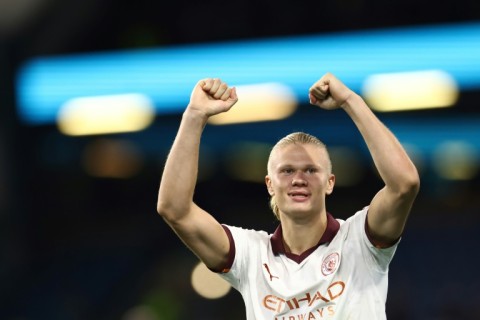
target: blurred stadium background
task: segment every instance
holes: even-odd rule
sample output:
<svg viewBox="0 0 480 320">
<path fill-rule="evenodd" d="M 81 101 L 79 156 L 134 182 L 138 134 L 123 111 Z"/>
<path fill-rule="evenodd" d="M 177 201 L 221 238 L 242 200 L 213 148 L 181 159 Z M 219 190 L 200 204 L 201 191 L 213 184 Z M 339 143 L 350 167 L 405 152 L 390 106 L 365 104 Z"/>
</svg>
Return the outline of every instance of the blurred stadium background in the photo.
<svg viewBox="0 0 480 320">
<path fill-rule="evenodd" d="M 113 319 L 129 320 L 244 319 L 244 306 L 239 294 L 196 269 L 198 262 L 155 213 L 156 197 L 162 167 L 193 84 L 201 77 L 220 76 L 233 85 L 239 85 L 244 95 L 244 117 L 274 106 L 262 119 L 222 119 L 234 123 L 208 125 L 204 135 L 196 201 L 224 223 L 273 231 L 277 224 L 268 208 L 268 195 L 263 184 L 268 148 L 281 136 L 300 129 L 318 135 L 329 147 L 339 184 L 328 200 L 329 211 L 343 219 L 365 206 L 381 185 L 360 137 L 344 114 L 316 110 L 305 101 L 307 88 L 325 72 L 333 72 L 382 111 L 376 113 L 396 133 L 417 164 L 422 178 L 422 189 L 390 271 L 390 289 L 387 305 L 388 319 L 480 319 L 480 253 L 480 191 L 480 1 L 460 0 L 454 2 L 350 0 L 288 2 L 267 0 L 227 2 L 210 0 L 158 2 L 146 1 L 1 0 L 0 11 L 0 320 Z M 385 111 L 387 96 L 408 98 L 395 107 L 410 106 L 410 110 Z"/>
</svg>

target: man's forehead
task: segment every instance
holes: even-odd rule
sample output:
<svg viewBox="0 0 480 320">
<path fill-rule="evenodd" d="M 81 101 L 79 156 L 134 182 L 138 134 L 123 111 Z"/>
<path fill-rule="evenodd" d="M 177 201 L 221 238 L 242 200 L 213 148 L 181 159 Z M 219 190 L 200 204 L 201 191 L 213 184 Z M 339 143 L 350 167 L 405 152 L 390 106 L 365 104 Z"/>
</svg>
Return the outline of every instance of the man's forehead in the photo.
<svg viewBox="0 0 480 320">
<path fill-rule="evenodd" d="M 276 156 L 277 158 L 286 157 L 293 155 L 302 155 L 306 154 L 310 155 L 323 156 L 328 154 L 325 148 L 321 146 L 313 144 L 289 144 L 287 145 L 278 147 L 273 150 L 272 155 Z"/>
<path fill-rule="evenodd" d="M 328 155 L 326 149 L 320 146 L 312 144 L 291 144 L 273 149 L 270 159 L 270 163 L 275 166 L 282 165 L 298 165 L 300 161 L 305 164 L 316 164 L 320 165 L 323 161 L 328 160 Z"/>
</svg>

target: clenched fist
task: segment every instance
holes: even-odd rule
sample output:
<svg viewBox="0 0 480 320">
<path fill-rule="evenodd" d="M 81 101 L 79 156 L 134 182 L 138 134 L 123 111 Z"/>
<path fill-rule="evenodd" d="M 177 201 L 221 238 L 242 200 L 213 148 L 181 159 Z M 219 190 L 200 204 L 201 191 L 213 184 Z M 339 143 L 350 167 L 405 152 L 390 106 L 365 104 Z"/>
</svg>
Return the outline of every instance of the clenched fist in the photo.
<svg viewBox="0 0 480 320">
<path fill-rule="evenodd" d="M 190 109 L 201 113 L 208 117 L 230 110 L 231 108 L 238 100 L 235 87 L 230 87 L 220 79 L 216 78 L 208 78 L 199 81 L 193 90 L 188 107 Z"/>
<path fill-rule="evenodd" d="M 327 73 L 319 80 L 309 89 L 309 95 L 310 103 L 317 106 L 327 110 L 336 109 L 344 106 L 345 102 L 355 93 L 346 86 L 338 79 L 332 74 Z"/>
</svg>

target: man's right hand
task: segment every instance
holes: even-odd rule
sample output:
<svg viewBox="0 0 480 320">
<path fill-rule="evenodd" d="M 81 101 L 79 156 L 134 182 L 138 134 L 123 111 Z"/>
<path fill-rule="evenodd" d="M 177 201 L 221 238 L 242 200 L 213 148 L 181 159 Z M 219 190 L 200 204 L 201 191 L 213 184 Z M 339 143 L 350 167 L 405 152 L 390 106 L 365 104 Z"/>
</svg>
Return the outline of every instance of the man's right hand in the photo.
<svg viewBox="0 0 480 320">
<path fill-rule="evenodd" d="M 230 87 L 220 79 L 207 78 L 199 81 L 195 87 L 191 95 L 190 102 L 187 109 L 197 112 L 207 117 L 209 117 L 229 110 L 238 100 L 235 87 Z"/>
</svg>

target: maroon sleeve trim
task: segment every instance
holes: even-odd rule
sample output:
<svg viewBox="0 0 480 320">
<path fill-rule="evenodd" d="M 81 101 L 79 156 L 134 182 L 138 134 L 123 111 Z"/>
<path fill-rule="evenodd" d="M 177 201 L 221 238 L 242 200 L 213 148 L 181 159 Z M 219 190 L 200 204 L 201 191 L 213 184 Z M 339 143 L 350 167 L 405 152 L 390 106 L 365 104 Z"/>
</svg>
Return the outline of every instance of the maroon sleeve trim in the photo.
<svg viewBox="0 0 480 320">
<path fill-rule="evenodd" d="M 220 271 L 216 271 L 221 273 L 225 273 L 229 272 L 233 264 L 236 252 L 235 243 L 232 234 L 230 230 L 227 226 L 223 225 L 222 224 L 223 229 L 224 229 L 229 240 L 229 242 L 230 246 L 227 260 L 223 268 L 219 268 Z"/>
<path fill-rule="evenodd" d="M 366 216 L 365 215 L 365 220 L 364 227 L 366 235 L 371 244 L 375 247 L 381 249 L 385 249 L 391 247 L 397 243 L 400 238 L 390 243 L 375 240 L 371 234 L 368 224 L 368 212 Z"/>
</svg>

